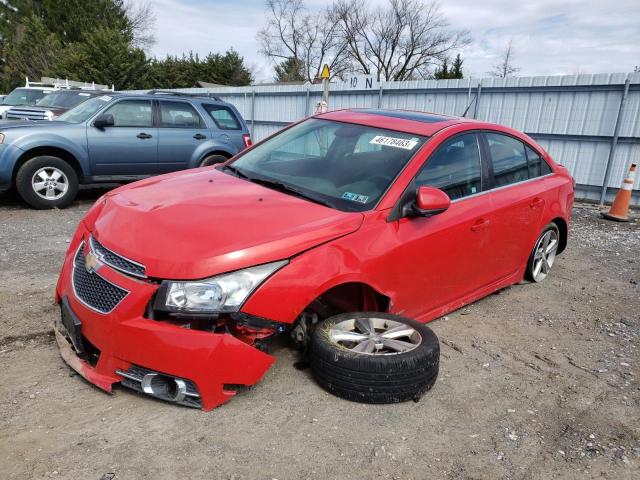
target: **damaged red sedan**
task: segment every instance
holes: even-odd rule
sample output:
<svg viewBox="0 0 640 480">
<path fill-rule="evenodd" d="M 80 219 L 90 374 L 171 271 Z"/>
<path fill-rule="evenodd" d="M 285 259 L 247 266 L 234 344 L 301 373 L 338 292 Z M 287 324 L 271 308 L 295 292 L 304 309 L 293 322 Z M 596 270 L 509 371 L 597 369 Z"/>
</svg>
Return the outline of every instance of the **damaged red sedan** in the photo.
<svg viewBox="0 0 640 480">
<path fill-rule="evenodd" d="M 109 392 L 116 383 L 158 398 L 209 410 L 232 398 L 239 390 L 257 383 L 275 360 L 266 352 L 270 337 L 286 333 L 309 357 L 314 378 L 329 391 L 348 399 L 372 402 L 392 402 L 418 398 L 436 382 L 439 355 L 437 337 L 423 324 L 520 280 L 542 281 L 567 243 L 574 184 L 570 175 L 528 136 L 511 129 L 478 121 L 417 112 L 374 110 L 343 110 L 316 116 L 287 128 L 222 165 L 155 177 L 118 188 L 100 198 L 83 218 L 71 242 L 56 289 L 56 300 L 62 309 L 55 333 L 64 359 L 88 381 Z"/>
</svg>

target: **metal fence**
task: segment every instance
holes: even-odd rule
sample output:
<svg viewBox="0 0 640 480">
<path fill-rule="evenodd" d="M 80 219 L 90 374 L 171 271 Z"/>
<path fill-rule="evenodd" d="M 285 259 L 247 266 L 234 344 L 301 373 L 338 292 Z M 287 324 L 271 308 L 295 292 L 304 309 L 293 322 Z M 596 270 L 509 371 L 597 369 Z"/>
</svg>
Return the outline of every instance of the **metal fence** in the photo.
<svg viewBox="0 0 640 480">
<path fill-rule="evenodd" d="M 347 83 L 330 85 L 329 106 L 330 110 L 355 107 L 368 108 L 408 109 L 460 116 L 471 103 L 467 116 L 509 126 L 528 134 L 550 153 L 554 159 L 568 168 L 578 183 L 577 195 L 578 199 L 599 200 L 605 192 L 608 202 L 612 199 L 631 163 L 640 163 L 640 73 L 560 76 L 445 80 L 430 80 L 399 82 L 351 81 Z M 322 85 L 264 86 L 178 89 L 184 92 L 213 94 L 235 105 L 248 123 L 254 140 L 260 140 L 289 124 L 312 114 L 322 94 Z M 640 205 L 640 177 L 634 185 L 633 204 Z M 606 176 L 609 189 L 604 189 Z"/>
</svg>

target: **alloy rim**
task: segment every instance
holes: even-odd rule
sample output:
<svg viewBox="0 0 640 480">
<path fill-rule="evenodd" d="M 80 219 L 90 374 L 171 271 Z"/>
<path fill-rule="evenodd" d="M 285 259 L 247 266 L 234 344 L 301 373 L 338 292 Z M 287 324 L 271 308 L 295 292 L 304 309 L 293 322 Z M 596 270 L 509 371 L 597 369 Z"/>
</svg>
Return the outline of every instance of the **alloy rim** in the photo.
<svg viewBox="0 0 640 480">
<path fill-rule="evenodd" d="M 420 345 L 422 339 L 420 334 L 410 326 L 396 321 L 379 318 L 359 318 L 355 319 L 349 319 L 339 322 L 330 329 L 329 335 L 332 342 L 355 353 L 375 355 L 394 355 L 408 352 Z"/>
<path fill-rule="evenodd" d="M 32 178 L 32 187 L 35 193 L 41 198 L 49 201 L 56 200 L 64 196 L 69 188 L 69 184 L 67 176 L 60 170 L 54 167 L 44 167 L 35 172 Z"/>
<path fill-rule="evenodd" d="M 540 282 L 546 278 L 555 260 L 558 247 L 558 233 L 554 230 L 547 230 L 538 241 L 534 251 L 533 268 L 533 278 L 535 282 Z"/>
</svg>

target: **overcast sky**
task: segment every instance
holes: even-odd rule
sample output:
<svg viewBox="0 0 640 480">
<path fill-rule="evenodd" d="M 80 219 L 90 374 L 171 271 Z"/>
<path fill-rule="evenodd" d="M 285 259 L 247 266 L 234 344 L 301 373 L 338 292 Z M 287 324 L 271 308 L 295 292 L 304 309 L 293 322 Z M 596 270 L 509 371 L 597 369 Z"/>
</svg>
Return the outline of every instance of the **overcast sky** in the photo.
<svg viewBox="0 0 640 480">
<path fill-rule="evenodd" d="M 511 38 L 515 52 L 515 65 L 520 68 L 519 76 L 631 71 L 635 65 L 640 65 L 640 0 L 532 0 L 520 2 L 516 0 L 451 0 L 440 2 L 441 10 L 453 28 L 470 30 L 473 43 L 462 51 L 465 76 L 484 77 L 499 60 L 500 55 Z M 192 50 L 203 55 L 210 51 L 222 52 L 232 47 L 238 51 L 252 67 L 258 81 L 270 81 L 274 75 L 272 65 L 258 53 L 256 34 L 265 22 L 265 0 L 152 0 L 151 4 L 156 14 L 155 44 L 150 53 L 155 56 L 176 55 Z M 327 2 L 319 0 L 306 0 L 309 9 L 322 8 Z M 380 3 L 386 0 L 368 0 L 372 3 Z M 148 4 L 148 0 L 131 0 Z"/>
</svg>

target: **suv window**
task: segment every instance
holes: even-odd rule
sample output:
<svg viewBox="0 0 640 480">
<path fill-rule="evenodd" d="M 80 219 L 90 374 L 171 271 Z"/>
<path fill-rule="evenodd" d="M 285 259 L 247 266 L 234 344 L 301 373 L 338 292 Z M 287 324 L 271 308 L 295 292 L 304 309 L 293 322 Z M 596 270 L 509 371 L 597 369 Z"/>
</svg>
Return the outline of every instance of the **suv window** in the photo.
<svg viewBox="0 0 640 480">
<path fill-rule="evenodd" d="M 115 127 L 153 127 L 151 101 L 145 100 L 124 100 L 115 104 L 111 107 L 107 109 L 104 113 L 113 115 Z"/>
<path fill-rule="evenodd" d="M 240 123 L 231 109 L 225 106 L 209 104 L 204 104 L 203 106 L 215 123 L 218 128 L 226 130 L 240 130 L 241 127 Z"/>
<path fill-rule="evenodd" d="M 452 200 L 481 192 L 481 167 L 478 141 L 475 134 L 464 134 L 455 137 L 444 144 L 429 158 L 416 178 L 417 186 L 432 186 L 440 189 L 447 193 Z"/>
<path fill-rule="evenodd" d="M 504 186 L 529 179 L 527 159 L 524 148 L 524 144 L 520 141 L 505 135 L 494 133 L 485 133 L 491 155 L 493 164 L 495 183 L 496 187 Z"/>
<path fill-rule="evenodd" d="M 190 104 L 185 102 L 165 101 L 160 101 L 160 127 L 167 128 L 202 128 L 202 121 L 194 107 Z"/>
<path fill-rule="evenodd" d="M 529 178 L 533 178 L 541 176 L 546 175 L 552 172 L 551 168 L 544 159 L 542 159 L 540 155 L 530 147 L 527 145 L 525 145 L 526 152 L 529 169 Z"/>
</svg>

